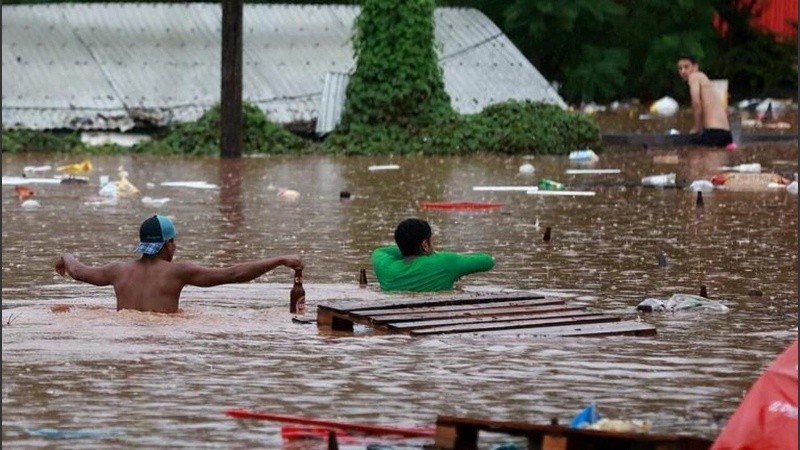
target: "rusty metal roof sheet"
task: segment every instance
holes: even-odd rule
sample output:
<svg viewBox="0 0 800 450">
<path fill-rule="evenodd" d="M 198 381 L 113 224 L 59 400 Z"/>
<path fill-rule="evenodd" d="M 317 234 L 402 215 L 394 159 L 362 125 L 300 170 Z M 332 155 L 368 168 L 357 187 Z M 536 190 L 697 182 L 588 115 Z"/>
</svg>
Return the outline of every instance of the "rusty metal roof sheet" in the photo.
<svg viewBox="0 0 800 450">
<path fill-rule="evenodd" d="M 138 124 L 165 125 L 171 122 L 195 120 L 220 99 L 221 11 L 219 4 L 124 4 L 55 4 L 2 6 L 2 117 L 3 127 L 41 129 L 128 129 Z M 317 120 L 327 73 L 350 73 L 354 66 L 351 38 L 352 27 L 359 11 L 358 6 L 332 5 L 245 5 L 243 22 L 243 99 L 259 105 L 272 120 L 281 123 Z M 478 112 L 487 105 L 510 99 L 540 100 L 566 106 L 553 88 L 488 18 L 475 9 L 439 8 L 435 12 L 437 40 L 446 87 L 455 109 L 463 113 Z"/>
</svg>

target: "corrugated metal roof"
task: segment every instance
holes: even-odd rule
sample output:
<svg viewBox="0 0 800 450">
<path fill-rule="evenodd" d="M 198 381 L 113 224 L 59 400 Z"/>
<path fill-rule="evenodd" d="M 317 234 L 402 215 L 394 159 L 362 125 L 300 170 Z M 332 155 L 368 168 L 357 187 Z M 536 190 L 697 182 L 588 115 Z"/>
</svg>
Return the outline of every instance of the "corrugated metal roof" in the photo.
<svg viewBox="0 0 800 450">
<path fill-rule="evenodd" d="M 62 128 L 99 129 L 127 129 L 138 123 L 166 124 L 172 121 L 193 121 L 220 99 L 221 11 L 219 4 L 125 4 L 55 4 L 2 6 L 2 120 L 4 127 L 41 129 Z M 248 5 L 244 5 L 243 32 L 243 99 L 259 105 L 272 120 L 281 123 L 317 120 L 327 73 L 350 73 L 354 66 L 351 38 L 353 24 L 359 12 L 358 6 L 334 5 Z M 566 106 L 561 98 L 530 63 L 486 16 L 474 9 L 438 8 L 435 14 L 437 38 L 446 87 L 456 111 L 474 114 L 488 105 L 510 99 L 540 100 Z"/>
</svg>

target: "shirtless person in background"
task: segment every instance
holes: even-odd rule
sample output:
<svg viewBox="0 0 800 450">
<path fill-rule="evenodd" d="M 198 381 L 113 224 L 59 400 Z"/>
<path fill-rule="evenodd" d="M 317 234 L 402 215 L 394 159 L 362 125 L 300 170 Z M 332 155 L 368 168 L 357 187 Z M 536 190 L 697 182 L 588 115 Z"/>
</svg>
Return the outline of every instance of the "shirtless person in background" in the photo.
<svg viewBox="0 0 800 450">
<path fill-rule="evenodd" d="M 692 143 L 697 145 L 721 147 L 725 147 L 732 142 L 732 138 L 727 113 L 722 103 L 721 97 L 705 73 L 701 72 L 695 58 L 691 56 L 681 56 L 678 60 L 677 65 L 678 71 L 682 79 L 688 83 L 690 94 L 693 114 Z"/>
<path fill-rule="evenodd" d="M 130 309 L 146 312 L 174 313 L 179 311 L 179 299 L 182 289 L 187 285 L 205 287 L 250 281 L 280 265 L 295 269 L 303 269 L 302 259 L 295 255 L 287 255 L 256 261 L 242 263 L 222 268 L 210 268 L 188 262 L 172 262 L 176 250 L 175 229 L 170 219 L 164 216 L 156 215 L 143 222 L 140 228 L 140 242 L 135 251 L 143 255 L 139 260 L 111 263 L 98 267 L 93 267 L 82 264 L 72 254 L 65 254 L 56 258 L 55 271 L 63 276 L 67 274 L 74 279 L 98 286 L 113 285 L 117 300 L 117 310 Z"/>
</svg>

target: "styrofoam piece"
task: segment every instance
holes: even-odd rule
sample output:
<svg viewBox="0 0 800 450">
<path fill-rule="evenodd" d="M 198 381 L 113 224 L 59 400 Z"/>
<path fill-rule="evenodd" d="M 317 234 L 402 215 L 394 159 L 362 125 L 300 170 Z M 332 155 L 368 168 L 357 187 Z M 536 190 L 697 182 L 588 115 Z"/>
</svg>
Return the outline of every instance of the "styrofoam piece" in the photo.
<svg viewBox="0 0 800 450">
<path fill-rule="evenodd" d="M 394 170 L 400 169 L 400 166 L 395 164 L 391 164 L 387 165 L 372 165 L 368 167 L 368 170 L 371 171 Z"/>
<path fill-rule="evenodd" d="M 617 174 L 621 173 L 621 169 L 567 169 L 565 173 L 568 174 Z"/>
<path fill-rule="evenodd" d="M 473 189 L 475 191 L 496 191 L 500 192 L 509 191 L 523 191 L 538 190 L 538 186 L 474 186 Z"/>
<path fill-rule="evenodd" d="M 597 194 L 593 191 L 565 191 L 543 190 L 529 190 L 526 194 L 533 195 L 537 195 L 560 196 L 594 196 Z"/>
<path fill-rule="evenodd" d="M 202 189 L 215 189 L 218 187 L 217 185 L 208 183 L 204 181 L 175 181 L 173 182 L 161 182 L 160 185 L 170 187 L 182 187 Z"/>
</svg>

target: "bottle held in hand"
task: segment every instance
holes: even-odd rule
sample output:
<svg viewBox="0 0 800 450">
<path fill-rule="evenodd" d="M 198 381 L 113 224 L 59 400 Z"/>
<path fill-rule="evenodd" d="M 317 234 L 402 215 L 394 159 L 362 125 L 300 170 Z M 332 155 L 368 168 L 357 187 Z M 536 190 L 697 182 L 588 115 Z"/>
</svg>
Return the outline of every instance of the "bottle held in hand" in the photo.
<svg viewBox="0 0 800 450">
<path fill-rule="evenodd" d="M 302 270 L 295 270 L 293 287 L 290 292 L 290 313 L 297 314 L 305 314 L 305 291 L 302 282 Z"/>
</svg>

